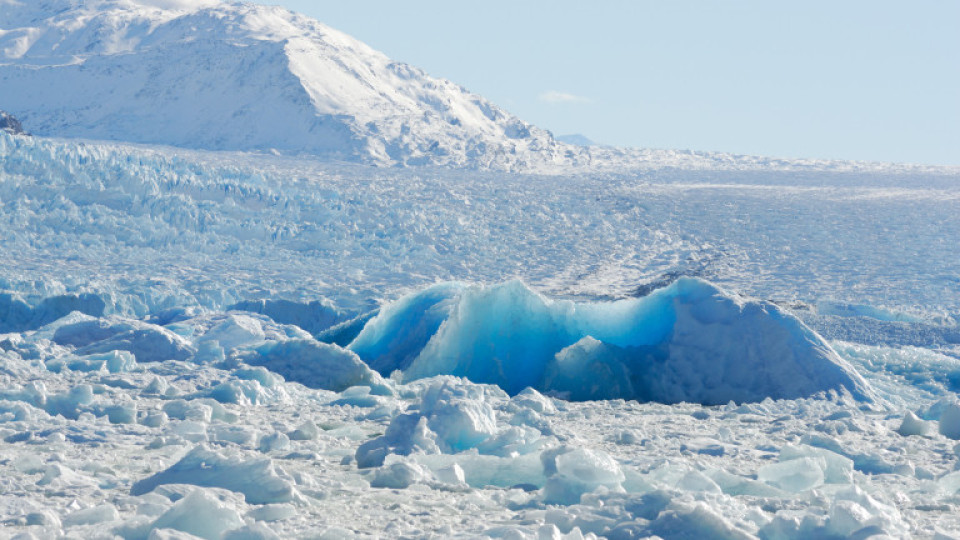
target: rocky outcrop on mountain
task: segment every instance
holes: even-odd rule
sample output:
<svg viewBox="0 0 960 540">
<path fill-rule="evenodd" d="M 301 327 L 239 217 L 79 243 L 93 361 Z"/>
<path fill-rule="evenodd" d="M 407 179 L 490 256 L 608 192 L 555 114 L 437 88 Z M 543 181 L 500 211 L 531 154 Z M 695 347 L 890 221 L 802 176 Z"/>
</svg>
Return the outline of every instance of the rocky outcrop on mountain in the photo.
<svg viewBox="0 0 960 540">
<path fill-rule="evenodd" d="M 0 109 L 0 131 L 4 131 L 11 134 L 18 135 L 26 135 L 26 134 L 20 121 L 12 115 Z"/>
</svg>

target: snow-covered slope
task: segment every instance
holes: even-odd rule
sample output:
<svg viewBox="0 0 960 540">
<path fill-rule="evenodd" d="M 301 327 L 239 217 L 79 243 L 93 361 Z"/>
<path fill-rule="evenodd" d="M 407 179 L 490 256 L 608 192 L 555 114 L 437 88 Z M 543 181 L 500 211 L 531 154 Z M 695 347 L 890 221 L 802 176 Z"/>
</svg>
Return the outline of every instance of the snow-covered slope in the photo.
<svg viewBox="0 0 960 540">
<path fill-rule="evenodd" d="M 366 45 L 315 20 L 280 8 L 229 0 L 0 0 L 0 107 L 22 120 L 26 130 L 38 135 L 159 144 L 203 150 L 233 150 L 312 155 L 323 159 L 383 165 L 425 165 L 545 173 L 619 171 L 668 166 L 703 169 L 861 170 L 918 171 L 930 168 L 871 163 L 786 159 L 678 150 L 647 150 L 567 144 L 450 81 L 434 78 L 413 66 L 395 62 Z"/>
<path fill-rule="evenodd" d="M 40 2 L 0 1 L 0 93 L 2 104 L 37 134 L 163 144 L 200 149 L 277 150 L 287 153 L 308 153 L 335 159 L 390 164 L 440 164 L 510 169 L 576 162 L 584 154 L 580 149 L 556 142 L 549 133 L 524 122 L 449 81 L 433 78 L 414 67 L 393 61 L 364 44 L 317 21 L 281 8 L 228 1 L 181 2 L 136 0 L 47 0 Z"/>
</svg>

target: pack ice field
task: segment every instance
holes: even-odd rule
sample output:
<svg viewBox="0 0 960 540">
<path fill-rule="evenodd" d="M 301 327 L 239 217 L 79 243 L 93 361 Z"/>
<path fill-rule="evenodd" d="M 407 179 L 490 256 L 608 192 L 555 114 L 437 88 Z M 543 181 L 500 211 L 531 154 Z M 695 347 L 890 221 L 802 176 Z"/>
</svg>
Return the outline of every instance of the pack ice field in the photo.
<svg viewBox="0 0 960 540">
<path fill-rule="evenodd" d="M 582 538 L 952 538 L 957 536 L 960 357 L 960 256 L 960 176 L 951 170 L 812 167 L 714 167 L 648 164 L 623 174 L 536 175 L 443 169 L 388 169 L 288 157 L 26 138 L 0 133 L 2 387 L 0 391 L 0 518 L 5 536 L 23 538 Z"/>
</svg>

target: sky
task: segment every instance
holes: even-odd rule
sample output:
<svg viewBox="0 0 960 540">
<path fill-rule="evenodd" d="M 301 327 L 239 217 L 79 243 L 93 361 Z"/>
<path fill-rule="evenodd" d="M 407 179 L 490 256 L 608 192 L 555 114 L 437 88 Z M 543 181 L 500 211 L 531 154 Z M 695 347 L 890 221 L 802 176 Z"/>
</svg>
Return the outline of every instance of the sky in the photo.
<svg viewBox="0 0 960 540">
<path fill-rule="evenodd" d="M 960 165 L 960 0 L 861 0 L 796 2 L 688 0 L 584 0 L 452 2 L 448 0 L 262 0 L 266 4 L 278 4 L 316 18 L 363 41 L 396 60 L 416 65 L 434 76 L 449 79 L 489 99 L 523 119 L 561 135 L 579 133 L 601 144 L 710 151 L 783 157 L 846 159 Z"/>
</svg>

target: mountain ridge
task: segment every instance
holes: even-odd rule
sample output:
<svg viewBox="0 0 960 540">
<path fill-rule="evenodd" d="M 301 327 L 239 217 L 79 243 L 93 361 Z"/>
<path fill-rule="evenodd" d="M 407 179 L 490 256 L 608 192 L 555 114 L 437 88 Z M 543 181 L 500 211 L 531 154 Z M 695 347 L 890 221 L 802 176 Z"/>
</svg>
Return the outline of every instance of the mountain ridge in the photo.
<svg viewBox="0 0 960 540">
<path fill-rule="evenodd" d="M 209 2 L 185 8 L 183 2 L 154 2 L 52 0 L 29 6 L 6 1 L 0 7 L 7 15 L 0 31 L 0 83 L 6 106 L 40 135 L 111 140 L 212 150 L 269 150 L 385 165 L 428 165 L 513 169 L 586 159 L 585 151 L 557 142 L 550 133 L 523 121 L 450 81 L 434 78 L 415 67 L 394 61 L 364 44 L 317 21 L 284 9 L 241 2 Z"/>
<path fill-rule="evenodd" d="M 384 166 L 425 166 L 547 174 L 593 171 L 623 172 L 654 168 L 884 171 L 922 171 L 953 174 L 958 168 L 815 159 L 786 159 L 711 152 L 622 148 L 573 144 L 511 114 L 491 102 L 446 79 L 432 77 L 417 67 L 394 61 L 365 44 L 314 19 L 282 8 L 232 0 L 0 0 L 0 105 L 37 136 L 165 146 L 208 151 L 248 151 Z"/>
</svg>

